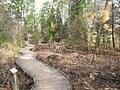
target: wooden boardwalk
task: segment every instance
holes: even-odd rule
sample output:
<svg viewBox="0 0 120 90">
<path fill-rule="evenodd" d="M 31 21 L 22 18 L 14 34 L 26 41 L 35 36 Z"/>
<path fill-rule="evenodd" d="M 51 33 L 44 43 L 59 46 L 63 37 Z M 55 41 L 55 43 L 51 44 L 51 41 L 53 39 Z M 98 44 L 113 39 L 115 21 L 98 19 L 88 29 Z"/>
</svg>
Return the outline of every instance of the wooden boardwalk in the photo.
<svg viewBox="0 0 120 90">
<path fill-rule="evenodd" d="M 16 62 L 18 66 L 22 68 L 23 70 L 24 71 L 31 76 L 34 80 L 34 87 L 30 90 L 72 90 L 69 80 L 62 74 L 56 69 L 47 65 L 46 65 L 41 62 L 37 60 L 36 61 L 36 57 L 37 53 L 36 52 L 32 52 L 28 50 L 33 47 L 34 47 L 34 46 L 28 43 L 27 43 L 25 48 L 21 48 L 19 52 L 20 52 L 20 54 Z"/>
</svg>

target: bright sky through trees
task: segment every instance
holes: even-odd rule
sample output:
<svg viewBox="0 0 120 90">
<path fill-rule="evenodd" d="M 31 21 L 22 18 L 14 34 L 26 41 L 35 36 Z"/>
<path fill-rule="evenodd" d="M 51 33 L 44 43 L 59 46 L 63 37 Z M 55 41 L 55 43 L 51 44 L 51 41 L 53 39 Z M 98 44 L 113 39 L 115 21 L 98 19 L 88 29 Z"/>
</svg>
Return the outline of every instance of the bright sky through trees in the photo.
<svg viewBox="0 0 120 90">
<path fill-rule="evenodd" d="M 53 1 L 51 0 L 35 0 L 35 7 L 37 10 L 41 10 L 39 9 L 41 8 L 43 3 L 47 1 Z"/>
</svg>

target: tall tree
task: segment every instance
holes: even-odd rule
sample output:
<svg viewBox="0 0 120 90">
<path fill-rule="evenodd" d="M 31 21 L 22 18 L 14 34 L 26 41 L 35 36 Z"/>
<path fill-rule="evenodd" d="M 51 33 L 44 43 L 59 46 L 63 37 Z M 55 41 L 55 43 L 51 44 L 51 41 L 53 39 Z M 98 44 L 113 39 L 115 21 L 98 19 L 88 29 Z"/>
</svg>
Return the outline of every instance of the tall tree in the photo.
<svg viewBox="0 0 120 90">
<path fill-rule="evenodd" d="M 114 50 L 115 48 L 115 43 L 114 30 L 114 5 L 113 0 L 112 1 L 112 42 Z"/>
</svg>

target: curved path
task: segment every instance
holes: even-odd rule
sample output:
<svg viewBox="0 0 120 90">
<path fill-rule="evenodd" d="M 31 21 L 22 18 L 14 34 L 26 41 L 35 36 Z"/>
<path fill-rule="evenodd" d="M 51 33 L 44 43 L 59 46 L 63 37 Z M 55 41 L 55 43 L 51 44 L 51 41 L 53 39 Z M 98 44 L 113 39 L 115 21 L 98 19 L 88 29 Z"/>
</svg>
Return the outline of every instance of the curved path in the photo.
<svg viewBox="0 0 120 90">
<path fill-rule="evenodd" d="M 41 62 L 37 60 L 36 61 L 36 57 L 37 53 L 36 52 L 32 52 L 28 50 L 33 47 L 34 47 L 34 46 L 28 43 L 26 43 L 26 47 L 25 48 L 21 48 L 19 52 L 21 53 L 18 58 L 16 62 L 19 67 L 20 67 L 28 74 L 34 79 L 34 88 L 33 86 L 32 90 L 72 90 L 71 87 L 70 83 L 67 78 L 56 69 L 46 65 Z"/>
</svg>

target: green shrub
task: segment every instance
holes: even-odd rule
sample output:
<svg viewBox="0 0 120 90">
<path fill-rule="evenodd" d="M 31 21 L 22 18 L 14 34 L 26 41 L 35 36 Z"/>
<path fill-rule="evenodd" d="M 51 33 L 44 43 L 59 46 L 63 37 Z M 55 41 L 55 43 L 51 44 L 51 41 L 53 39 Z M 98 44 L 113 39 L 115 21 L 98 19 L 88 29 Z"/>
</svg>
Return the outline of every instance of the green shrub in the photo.
<svg viewBox="0 0 120 90">
<path fill-rule="evenodd" d="M 0 45 L 5 42 L 8 42 L 9 41 L 9 37 L 8 34 L 2 31 L 0 31 Z"/>
<path fill-rule="evenodd" d="M 24 47 L 25 45 L 25 39 L 24 41 L 23 37 L 19 37 L 17 40 L 17 45 L 20 47 Z"/>
<path fill-rule="evenodd" d="M 35 44 L 39 44 L 41 34 L 39 33 L 41 32 L 35 31 L 32 35 L 32 43 Z"/>
</svg>

